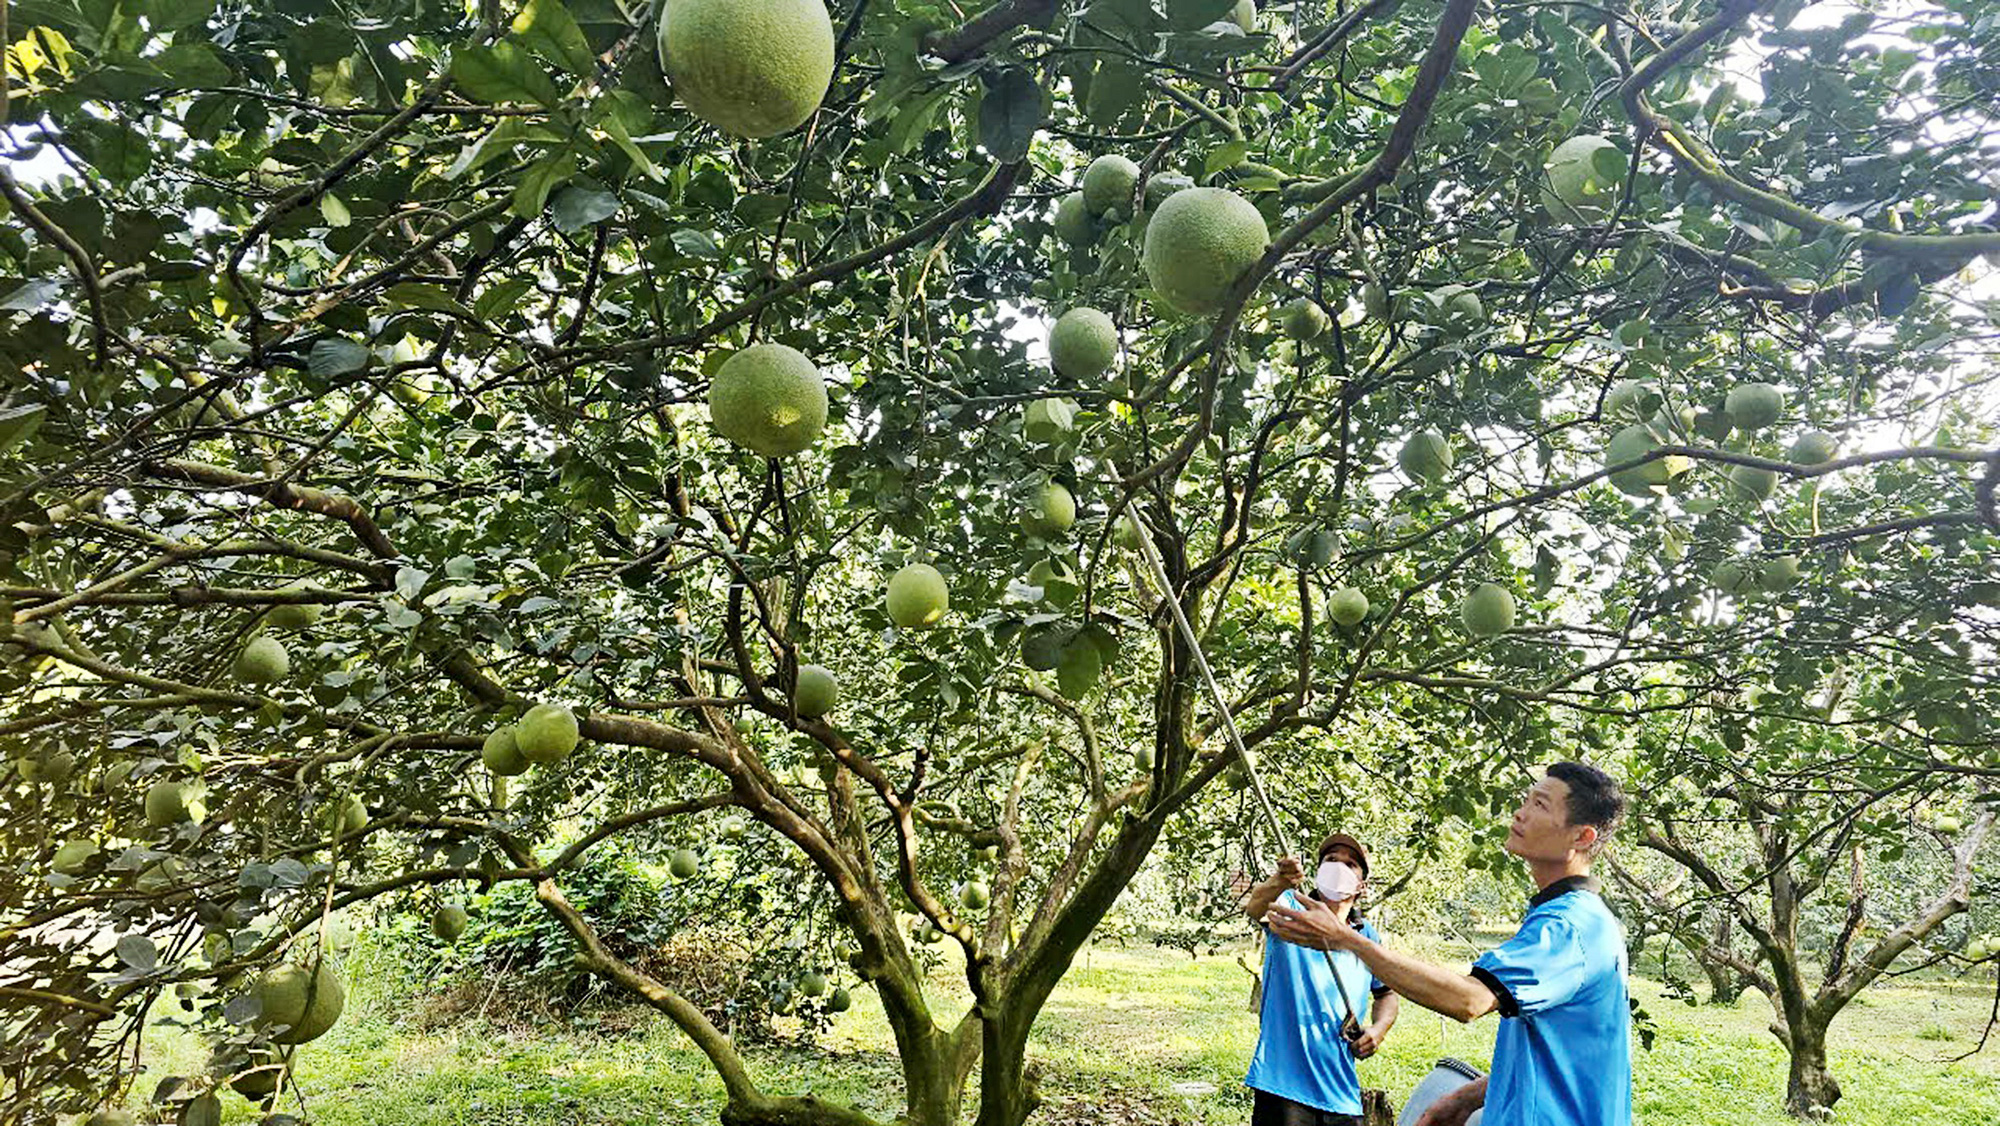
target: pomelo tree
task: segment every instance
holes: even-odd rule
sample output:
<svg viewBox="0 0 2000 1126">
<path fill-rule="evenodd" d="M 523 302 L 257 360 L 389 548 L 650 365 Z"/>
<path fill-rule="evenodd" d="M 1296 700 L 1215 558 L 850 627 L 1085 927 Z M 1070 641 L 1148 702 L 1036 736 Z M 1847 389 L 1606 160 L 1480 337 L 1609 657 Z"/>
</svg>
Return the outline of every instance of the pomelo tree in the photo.
<svg viewBox="0 0 2000 1126">
<path fill-rule="evenodd" d="M 1866 683 L 1836 721 L 1855 737 L 1926 749 L 1916 772 L 1968 802 L 2000 767 L 1992 725 L 1999 453 L 1984 255 L 1996 255 L 1992 99 L 1979 96 L 2000 31 L 1967 4 L 1833 20 L 1799 2 L 1637 13 L 1498 4 L 1249 5 L 1225 0 L 1002 0 L 969 15 L 923 1 L 693 0 L 362 4 L 15 0 L 7 12 L 0 436 L 4 691 L 5 1115 L 91 1110 L 121 1095 L 140 1028 L 170 1010 L 261 1067 L 323 1018 L 328 918 L 387 896 L 448 908 L 471 886 L 522 881 L 574 937 L 579 964 L 674 1019 L 717 1069 L 727 1123 L 874 1123 L 868 1111 L 773 1092 L 701 1009 L 618 954 L 564 896 L 565 872 L 607 840 L 643 840 L 688 881 L 721 879 L 702 851 L 776 850 L 810 876 L 815 995 L 871 990 L 896 1035 L 910 1123 L 1018 1126 L 1037 1103 L 1026 1036 L 1074 956 L 1163 840 L 1212 831 L 1239 737 L 1275 779 L 1334 761 L 1385 730 L 1418 733 L 1389 772 L 1499 855 L 1492 828 L 1528 767 L 1581 753 L 1645 781 L 1669 762 L 1633 721 L 1704 713 L 1754 680 L 1792 692 L 1860 654 Z M 942 941 L 962 954 L 973 1010 L 943 1023 L 925 993 L 926 950 Z M 225 1067 L 158 1088 L 207 1115 Z M 1085 320 L 1054 371 L 1042 342 L 1075 309 Z M 1228 709 L 1216 709 L 1177 618 L 1198 635 Z M 1756 774 L 1782 752 L 1748 740 L 1727 760 Z"/>
</svg>

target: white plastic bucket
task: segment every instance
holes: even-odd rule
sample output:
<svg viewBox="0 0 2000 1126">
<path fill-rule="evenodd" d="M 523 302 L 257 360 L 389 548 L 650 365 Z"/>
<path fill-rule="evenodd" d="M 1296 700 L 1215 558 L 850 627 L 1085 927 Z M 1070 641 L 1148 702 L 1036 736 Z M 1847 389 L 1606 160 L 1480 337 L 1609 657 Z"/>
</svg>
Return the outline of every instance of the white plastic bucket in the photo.
<svg viewBox="0 0 2000 1126">
<path fill-rule="evenodd" d="M 1431 1071 L 1418 1084 L 1406 1102 L 1398 1119 L 1397 1126 L 1412 1126 L 1436 1102 L 1446 1094 L 1482 1077 L 1483 1073 L 1479 1069 L 1453 1058 L 1439 1059 Z M 1473 1112 L 1466 1126 L 1478 1126 L 1483 1114 L 1482 1110 Z"/>
</svg>

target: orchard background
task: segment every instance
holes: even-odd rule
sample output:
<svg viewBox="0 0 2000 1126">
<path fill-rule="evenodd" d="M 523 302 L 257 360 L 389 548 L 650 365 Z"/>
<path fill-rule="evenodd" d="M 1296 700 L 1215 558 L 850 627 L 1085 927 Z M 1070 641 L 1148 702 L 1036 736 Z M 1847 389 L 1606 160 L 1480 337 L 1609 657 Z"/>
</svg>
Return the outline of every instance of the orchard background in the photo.
<svg viewBox="0 0 2000 1126">
<path fill-rule="evenodd" d="M 1901 978 L 1993 978 L 1999 603 L 1999 24 L 1986 4 L 1319 2 L 805 0 L 480 0 L 13 0 L 3 5 L 0 332 L 0 738 L 0 1124 L 147 1112 L 204 1125 L 269 1094 L 273 1122 L 307 1113 L 291 1079 L 374 984 L 345 939 L 359 920 L 427 929 L 566 1004 L 595 988 L 657 1009 L 709 1068 L 707 1112 L 734 1126 L 1020 1125 L 1047 1102 L 1029 1046 L 1074 967 L 1138 900 L 1151 938 L 1199 950 L 1227 929 L 1229 877 L 1340 823 L 1382 841 L 1381 903 L 1417 934 L 1465 928 L 1472 885 L 1504 933 L 1519 877 L 1498 846 L 1513 799 L 1541 763 L 1582 756 L 1625 780 L 1636 814 L 1609 865 L 1623 917 L 1670 992 L 1756 1000 L 1785 1059 L 1764 1100 L 1808 1117 L 1844 1107 L 1828 1044 L 1854 1004 Z M 890 1100 L 800 1094 L 752 1044 L 836 1025 L 859 1001 L 882 1022 Z M 1289 823 L 1285 842 L 1254 827 L 1232 722 Z M 202 1049 L 147 1057 L 145 1034 L 166 1020 Z M 1228 709 L 1207 692 L 1175 612 L 1192 622 Z M 619 883 L 610 856 L 665 877 Z"/>
</svg>

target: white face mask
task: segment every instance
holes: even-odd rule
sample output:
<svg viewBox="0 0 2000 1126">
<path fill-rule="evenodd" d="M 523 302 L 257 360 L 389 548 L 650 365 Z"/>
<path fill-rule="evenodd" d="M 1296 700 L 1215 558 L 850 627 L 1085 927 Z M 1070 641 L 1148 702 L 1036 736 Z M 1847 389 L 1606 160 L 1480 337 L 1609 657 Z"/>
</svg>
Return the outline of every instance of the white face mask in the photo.
<svg viewBox="0 0 2000 1126">
<path fill-rule="evenodd" d="M 1346 862 L 1329 860 L 1320 865 L 1316 874 L 1316 887 L 1323 900 L 1333 904 L 1352 897 L 1359 891 L 1361 877 L 1357 870 Z"/>
</svg>

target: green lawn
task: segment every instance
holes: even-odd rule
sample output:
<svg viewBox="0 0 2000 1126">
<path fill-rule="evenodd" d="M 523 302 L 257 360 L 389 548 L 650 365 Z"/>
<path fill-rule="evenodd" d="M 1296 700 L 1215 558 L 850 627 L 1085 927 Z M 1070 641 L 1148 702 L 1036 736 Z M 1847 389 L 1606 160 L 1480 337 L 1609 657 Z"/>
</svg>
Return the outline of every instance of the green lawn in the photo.
<svg viewBox="0 0 2000 1126">
<path fill-rule="evenodd" d="M 301 1085 L 314 1121 L 330 1126 L 478 1124 L 482 1126 L 580 1126 L 586 1124 L 714 1123 L 720 1090 L 701 1057 L 665 1020 L 644 1020 L 630 1032 L 605 1036 L 558 1031 L 523 1036 L 476 1024 L 423 1034 L 398 1027 L 389 998 L 368 998 L 363 988 L 350 1019 L 300 1054 Z M 1250 1105 L 1240 1083 L 1257 1031 L 1247 1010 L 1248 978 L 1232 954 L 1194 959 L 1172 952 L 1110 946 L 1093 949 L 1074 966 L 1037 1027 L 1034 1055 L 1044 1067 L 1042 1125 L 1103 1121 L 1246 1122 Z M 1972 1046 L 1992 1004 L 1991 982 L 1873 990 L 1835 1026 L 1835 1070 L 1846 1092 L 1833 1121 L 1872 1126 L 1987 1126 L 2000 1121 L 2000 1045 L 1959 1064 L 1939 1062 Z M 1638 1120 L 1648 1126 L 1777 1126 L 1791 1122 L 1778 1109 L 1785 1075 L 1783 1053 L 1766 1031 L 1769 1010 L 1754 993 L 1733 1009 L 1685 1007 L 1642 979 L 1634 988 L 1660 1028 L 1654 1048 L 1637 1056 Z M 856 992 L 857 1005 L 814 1050 L 761 1048 L 752 1054 L 760 1080 L 775 1092 L 816 1092 L 890 1118 L 900 1107 L 887 1029 L 871 996 Z M 1364 1065 L 1364 1082 L 1401 1098 L 1442 1053 L 1485 1065 L 1495 1022 L 1458 1026 L 1411 1007 L 1381 1054 Z M 201 1049 L 187 1035 L 165 1028 L 154 1033 L 149 1059 L 157 1074 L 200 1065 Z M 941 971 L 937 984 L 947 1012 L 963 1011 L 962 979 Z M 253 1107 L 230 1095 L 228 1122 L 253 1121 Z M 1213 1094 L 1177 1094 L 1174 1085 L 1212 1084 Z M 1424 951 L 1440 957 L 1467 958 L 1462 948 Z"/>
</svg>

